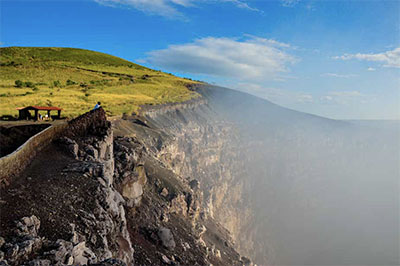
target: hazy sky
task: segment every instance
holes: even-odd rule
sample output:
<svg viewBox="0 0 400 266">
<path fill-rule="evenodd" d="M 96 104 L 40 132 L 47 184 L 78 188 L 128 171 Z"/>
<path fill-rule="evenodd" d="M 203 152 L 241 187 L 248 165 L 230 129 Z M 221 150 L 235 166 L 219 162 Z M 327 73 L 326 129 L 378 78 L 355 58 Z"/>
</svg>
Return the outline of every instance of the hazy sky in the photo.
<svg viewBox="0 0 400 266">
<path fill-rule="evenodd" d="M 276 1 L 258 0 L 128 0 L 37 1 L 1 0 L 1 29 L 0 36 L 1 46 L 55 46 L 84 48 L 109 53 L 150 67 L 248 92 L 270 100 L 286 107 L 333 118 L 346 119 L 400 119 L 400 1 L 377 0 L 373 1 L 287 0 Z"/>
</svg>

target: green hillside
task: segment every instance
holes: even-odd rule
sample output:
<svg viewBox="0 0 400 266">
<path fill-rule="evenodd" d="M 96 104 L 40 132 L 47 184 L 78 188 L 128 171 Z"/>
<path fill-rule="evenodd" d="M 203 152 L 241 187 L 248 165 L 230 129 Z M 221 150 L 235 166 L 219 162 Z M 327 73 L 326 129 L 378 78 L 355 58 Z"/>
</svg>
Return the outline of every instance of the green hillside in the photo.
<svg viewBox="0 0 400 266">
<path fill-rule="evenodd" d="M 186 86 L 195 82 L 165 73 L 147 68 L 111 55 L 87 50 L 70 48 L 9 47 L 0 48 L 0 116 L 7 115 L 17 115 L 16 107 L 32 105 L 46 105 L 58 106 L 64 109 L 63 115 L 70 117 L 81 114 L 91 109 L 97 101 L 101 101 L 103 106 L 110 115 L 117 115 L 138 110 L 140 105 L 147 104 L 158 104 L 183 101 L 199 96 L 194 92 L 190 91 Z"/>
</svg>

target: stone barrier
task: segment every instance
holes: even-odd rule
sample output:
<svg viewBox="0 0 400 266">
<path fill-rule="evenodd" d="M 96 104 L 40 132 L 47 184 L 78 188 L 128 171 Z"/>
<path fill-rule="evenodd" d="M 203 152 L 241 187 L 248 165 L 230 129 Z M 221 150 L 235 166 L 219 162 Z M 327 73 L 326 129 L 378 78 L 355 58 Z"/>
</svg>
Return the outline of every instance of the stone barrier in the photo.
<svg viewBox="0 0 400 266">
<path fill-rule="evenodd" d="M 38 133 L 30 138 L 22 145 L 16 150 L 10 154 L 0 158 L 0 186 L 8 186 L 10 178 L 20 173 L 30 162 L 35 156 L 39 152 L 56 138 L 58 138 L 67 127 L 67 123 L 63 124 L 53 125 Z"/>
<path fill-rule="evenodd" d="M 105 112 L 102 107 L 88 112 L 68 122 L 62 123 L 64 124 L 53 125 L 38 133 L 30 138 L 14 152 L 10 154 L 0 158 L 0 186 L 3 187 L 8 185 L 11 179 L 25 169 L 36 155 L 40 151 L 54 140 L 60 137 L 65 136 L 73 138 L 77 138 L 88 135 L 97 135 L 101 136 L 107 129 L 110 123 L 107 119 Z"/>
</svg>

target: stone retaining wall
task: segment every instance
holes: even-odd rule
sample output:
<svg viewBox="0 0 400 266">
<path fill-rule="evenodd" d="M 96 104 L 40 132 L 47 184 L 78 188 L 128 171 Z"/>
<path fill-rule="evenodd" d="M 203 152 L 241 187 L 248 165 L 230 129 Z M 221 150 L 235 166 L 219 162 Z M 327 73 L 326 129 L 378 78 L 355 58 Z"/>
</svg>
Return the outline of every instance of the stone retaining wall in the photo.
<svg viewBox="0 0 400 266">
<path fill-rule="evenodd" d="M 103 136 L 110 122 L 107 120 L 105 112 L 101 107 L 99 109 L 88 112 L 64 124 L 55 125 L 51 126 L 28 139 L 25 143 L 12 153 L 6 156 L 0 158 L 0 186 L 7 186 L 12 178 L 20 173 L 32 160 L 36 155 L 40 151 L 54 140 L 62 136 L 66 136 L 74 138 L 89 135 L 96 135 Z"/>
<path fill-rule="evenodd" d="M 8 186 L 10 179 L 20 173 L 30 162 L 34 158 L 36 154 L 64 132 L 68 125 L 66 122 L 65 124 L 53 125 L 38 133 L 30 138 L 22 145 L 16 150 L 12 153 L 4 157 L 0 158 L 0 186 Z"/>
</svg>

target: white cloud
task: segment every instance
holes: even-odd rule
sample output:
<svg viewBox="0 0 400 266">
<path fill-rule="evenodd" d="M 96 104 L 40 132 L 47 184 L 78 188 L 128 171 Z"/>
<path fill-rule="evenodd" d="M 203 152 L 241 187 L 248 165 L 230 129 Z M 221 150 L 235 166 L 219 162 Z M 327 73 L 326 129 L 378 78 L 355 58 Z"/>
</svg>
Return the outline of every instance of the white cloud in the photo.
<svg viewBox="0 0 400 266">
<path fill-rule="evenodd" d="M 356 77 L 359 75 L 351 74 L 345 74 L 329 73 L 325 73 L 320 75 L 323 77 L 328 77 L 343 78 L 349 78 Z"/>
<path fill-rule="evenodd" d="M 170 45 L 167 49 L 153 51 L 148 54 L 147 62 L 155 66 L 174 71 L 185 73 L 200 74 L 223 77 L 227 77 L 242 80 L 251 80 L 255 79 L 260 81 L 271 80 L 278 77 L 279 73 L 287 72 L 289 66 L 297 61 L 295 57 L 289 54 L 286 50 L 290 50 L 290 45 L 273 40 L 254 37 L 248 38 L 244 40 L 240 40 L 229 38 L 222 38 L 208 37 L 206 38 L 198 39 L 191 43 L 176 45 Z"/>
<path fill-rule="evenodd" d="M 252 11 L 263 12 L 258 9 L 250 6 L 246 3 L 247 2 L 236 0 L 221 0 L 219 1 L 226 2 L 230 2 L 234 4 L 239 8 L 246 9 Z"/>
<path fill-rule="evenodd" d="M 279 0 L 281 1 L 281 5 L 285 7 L 292 7 L 296 6 L 299 2 L 301 0 Z"/>
<path fill-rule="evenodd" d="M 93 0 L 96 2 L 103 5 L 111 6 L 115 7 L 122 6 L 131 7 L 141 11 L 149 14 L 158 15 L 166 17 L 183 17 L 183 15 L 177 8 L 178 6 L 183 7 L 187 7 L 192 4 L 192 0 Z"/>
<path fill-rule="evenodd" d="M 316 10 L 315 6 L 311 3 L 309 3 L 306 5 L 306 9 L 310 11 L 316 11 Z"/>
<path fill-rule="evenodd" d="M 300 94 L 298 97 L 297 101 L 300 102 L 304 103 L 309 102 L 313 102 L 313 96 L 309 94 Z"/>
<path fill-rule="evenodd" d="M 366 70 L 371 71 L 375 71 L 376 69 L 372 67 L 368 67 L 368 69 Z"/>
<path fill-rule="evenodd" d="M 322 96 L 321 99 L 323 100 L 332 101 L 333 99 L 333 97 L 329 95 L 324 95 L 326 96 Z"/>
<path fill-rule="evenodd" d="M 358 91 L 333 91 L 329 93 L 331 96 L 348 97 L 359 97 L 363 95 L 364 94 L 362 94 Z"/>
<path fill-rule="evenodd" d="M 380 53 L 372 54 L 363 54 L 359 53 L 355 54 L 345 54 L 341 56 L 335 56 L 334 59 L 347 60 L 355 59 L 359 60 L 368 61 L 380 62 L 384 64 L 383 66 L 386 67 L 391 67 L 400 68 L 400 47 L 397 48 L 393 50 Z"/>
<path fill-rule="evenodd" d="M 339 104 L 346 105 L 357 103 L 357 104 L 362 103 L 368 103 L 373 98 L 371 95 L 367 95 L 355 90 L 352 91 L 332 91 L 328 93 L 320 98 L 322 102 L 327 102 Z"/>
<path fill-rule="evenodd" d="M 115 7 L 128 7 L 136 9 L 148 14 L 161 16 L 171 18 L 184 18 L 183 14 L 179 9 L 184 8 L 194 7 L 198 4 L 207 3 L 233 3 L 236 7 L 253 11 L 261 11 L 248 5 L 245 1 L 241 0 L 93 0 L 96 2 L 103 5 Z"/>
</svg>

